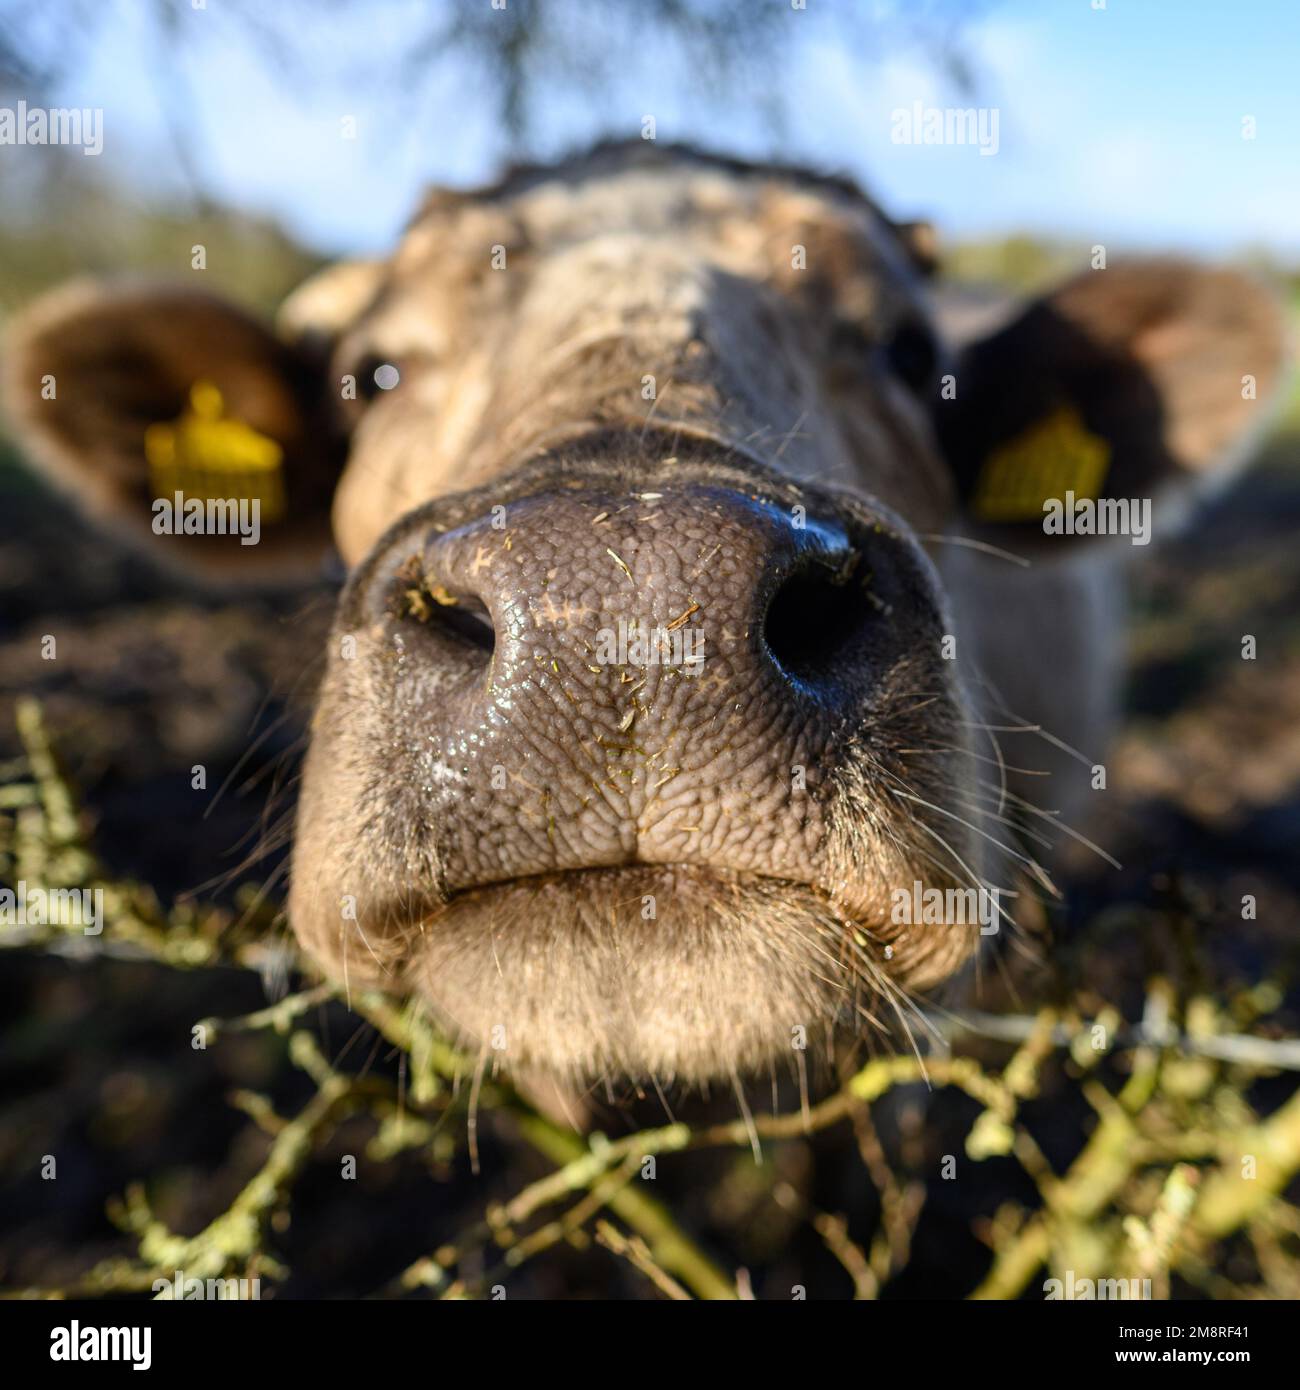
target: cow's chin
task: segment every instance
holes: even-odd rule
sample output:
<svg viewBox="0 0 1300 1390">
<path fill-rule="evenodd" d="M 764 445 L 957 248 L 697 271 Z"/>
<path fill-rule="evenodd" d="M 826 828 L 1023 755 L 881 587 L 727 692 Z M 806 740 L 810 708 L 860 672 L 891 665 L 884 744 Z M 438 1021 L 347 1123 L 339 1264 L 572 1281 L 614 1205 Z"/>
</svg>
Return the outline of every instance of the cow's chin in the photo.
<svg viewBox="0 0 1300 1390">
<path fill-rule="evenodd" d="M 879 938 L 845 922 L 812 887 L 753 876 L 725 876 L 690 867 L 654 865 L 527 878 L 462 893 L 422 923 L 407 964 L 407 978 L 429 1002 L 440 1023 L 467 1048 L 514 1071 L 551 1074 L 570 1084 L 612 1075 L 653 1081 L 695 1083 L 805 1064 L 808 1054 L 819 1054 L 838 1023 L 862 1032 L 869 1014 L 883 1018 L 892 1012 L 882 993 L 893 990 Z"/>
</svg>

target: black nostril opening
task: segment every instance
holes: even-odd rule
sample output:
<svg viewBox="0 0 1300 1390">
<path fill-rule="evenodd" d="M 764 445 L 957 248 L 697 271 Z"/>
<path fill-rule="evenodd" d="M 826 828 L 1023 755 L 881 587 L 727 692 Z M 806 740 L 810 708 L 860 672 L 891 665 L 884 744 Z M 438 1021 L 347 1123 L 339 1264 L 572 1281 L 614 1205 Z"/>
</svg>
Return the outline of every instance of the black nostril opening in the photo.
<svg viewBox="0 0 1300 1390">
<path fill-rule="evenodd" d="M 877 613 L 865 594 L 857 556 L 853 555 L 847 563 L 836 569 L 821 567 L 802 569 L 785 580 L 772 597 L 765 620 L 764 637 L 770 654 L 788 676 L 802 681 L 819 682 L 848 677 L 859 658 L 855 656 Z"/>
<path fill-rule="evenodd" d="M 397 618 L 417 624 L 428 631 L 455 638 L 490 656 L 495 649 L 495 632 L 489 610 L 477 595 L 452 591 L 425 574 L 418 557 L 413 557 L 397 571 L 388 610 Z"/>
<path fill-rule="evenodd" d="M 440 606 L 433 611 L 430 621 L 443 631 L 457 636 L 487 655 L 491 655 L 495 647 L 495 632 L 488 609 L 473 596 L 463 596 L 453 604 Z"/>
</svg>

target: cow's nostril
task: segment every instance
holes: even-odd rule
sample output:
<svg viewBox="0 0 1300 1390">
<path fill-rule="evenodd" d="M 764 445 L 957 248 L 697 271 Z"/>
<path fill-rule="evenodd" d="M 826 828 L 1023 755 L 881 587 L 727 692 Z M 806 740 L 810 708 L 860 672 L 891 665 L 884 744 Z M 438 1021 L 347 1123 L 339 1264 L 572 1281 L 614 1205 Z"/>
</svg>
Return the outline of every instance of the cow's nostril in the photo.
<svg viewBox="0 0 1300 1390">
<path fill-rule="evenodd" d="M 796 680 L 820 682 L 844 675 L 876 614 L 868 600 L 853 562 L 836 569 L 822 567 L 803 569 L 790 576 L 774 593 L 765 616 L 764 637 L 770 655 L 788 676 Z"/>
<path fill-rule="evenodd" d="M 495 632 L 489 610 L 480 598 L 472 593 L 455 593 L 424 574 L 418 557 L 412 557 L 398 572 L 388 608 L 395 617 L 420 624 L 427 630 L 456 637 L 488 656 L 495 650 Z"/>
<path fill-rule="evenodd" d="M 432 621 L 445 631 L 455 634 L 487 655 L 491 655 L 495 647 L 495 632 L 488 609 L 478 600 L 471 596 L 459 598 L 455 604 L 440 606 L 432 613 Z"/>
</svg>

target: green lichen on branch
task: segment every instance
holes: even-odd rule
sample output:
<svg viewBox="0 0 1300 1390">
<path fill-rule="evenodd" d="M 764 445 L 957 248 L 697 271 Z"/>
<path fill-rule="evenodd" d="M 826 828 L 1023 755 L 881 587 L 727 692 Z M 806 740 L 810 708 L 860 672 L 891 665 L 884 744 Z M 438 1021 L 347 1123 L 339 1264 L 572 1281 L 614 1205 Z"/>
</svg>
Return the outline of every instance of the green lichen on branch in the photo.
<svg viewBox="0 0 1300 1390">
<path fill-rule="evenodd" d="M 508 1276 L 564 1247 L 597 1248 L 651 1297 L 728 1299 L 751 1296 L 747 1273 L 706 1250 L 643 1178 L 648 1160 L 679 1162 L 699 1150 L 769 1150 L 839 1128 L 881 1197 L 881 1227 L 860 1241 L 845 1214 L 817 1209 L 770 1165 L 762 1199 L 817 1235 L 858 1298 L 873 1298 L 906 1268 L 929 1182 L 936 1179 L 881 1142 L 872 1108 L 900 1087 L 922 1095 L 953 1087 L 975 1104 L 961 1163 L 1014 1159 L 1036 1193 L 1033 1203 L 1009 1203 L 976 1228 L 991 1250 L 975 1298 L 1013 1298 L 1050 1279 L 1147 1279 L 1156 1297 L 1168 1297 L 1173 1277 L 1215 1296 L 1296 1296 L 1300 1291 L 1300 1213 L 1286 1198 L 1300 1171 L 1300 1091 L 1264 1115 L 1244 1099 L 1251 1082 L 1294 1064 L 1287 1044 L 1246 1031 L 1280 1002 L 1281 992 L 1256 986 L 1248 997 L 1177 999 L 1163 978 L 1151 980 L 1146 1024 L 1127 1028 L 1112 1007 L 1087 1015 L 1073 1002 L 1026 1018 L 989 1021 L 1005 1055 L 997 1067 L 959 1052 L 877 1057 L 856 1069 L 825 1097 L 804 1108 L 697 1127 L 677 1121 L 614 1139 L 576 1134 L 539 1112 L 502 1074 L 476 1075 L 476 1061 L 447 1043 L 418 1003 L 367 991 L 345 1002 L 405 1060 L 401 1087 L 380 1076 L 352 1073 L 323 1056 L 307 1021 L 340 993 L 296 958 L 276 908 L 248 890 L 242 911 L 189 903 L 165 909 L 148 889 L 107 875 L 88 842 L 79 806 L 34 701 L 17 711 L 25 758 L 0 790 L 0 883 L 101 892 L 104 929 L 88 936 L 80 924 L 1 925 L 0 946 L 69 955 L 92 968 L 96 957 L 148 959 L 179 971 L 283 964 L 303 978 L 303 987 L 249 1014 L 202 1019 L 196 1026 L 205 1046 L 219 1048 L 241 1033 L 279 1034 L 312 1093 L 295 1114 L 280 1115 L 266 1097 L 244 1090 L 229 1097 L 261 1137 L 265 1154 L 225 1210 L 189 1237 L 171 1230 L 149 1206 L 147 1175 L 110 1208 L 135 1253 L 101 1261 L 59 1287 L 10 1289 L 9 1296 L 63 1297 L 152 1292 L 178 1270 L 198 1280 L 258 1279 L 271 1286 L 288 1274 L 275 1249 L 277 1230 L 293 1208 L 298 1183 L 342 1125 L 360 1118 L 370 1126 L 367 1160 L 383 1164 L 407 1153 L 476 1153 L 474 1135 L 487 1118 L 499 1139 L 528 1147 L 550 1170 L 457 1224 L 457 1230 L 374 1292 L 394 1296 L 481 1297 Z M 1097 1117 L 1068 1165 L 1049 1163 L 1024 1112 L 1049 1080 L 1071 1086 Z M 1250 1283 L 1231 1284 L 1220 1271 L 1225 1241 L 1256 1251 L 1258 1274 Z"/>
</svg>

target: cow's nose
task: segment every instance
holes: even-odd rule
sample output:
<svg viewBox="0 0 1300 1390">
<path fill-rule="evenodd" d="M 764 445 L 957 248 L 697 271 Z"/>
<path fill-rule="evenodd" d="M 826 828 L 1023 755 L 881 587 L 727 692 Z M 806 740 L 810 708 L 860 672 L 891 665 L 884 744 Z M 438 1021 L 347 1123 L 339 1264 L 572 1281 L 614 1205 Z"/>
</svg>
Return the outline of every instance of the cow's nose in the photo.
<svg viewBox="0 0 1300 1390">
<path fill-rule="evenodd" d="M 464 663 L 493 668 L 488 691 L 530 678 L 537 664 L 553 669 L 557 645 L 583 654 L 583 667 L 683 667 L 686 676 L 703 674 L 706 655 L 728 668 L 704 688 L 717 691 L 722 682 L 776 678 L 828 699 L 850 685 L 875 613 L 860 570 L 864 557 L 839 520 L 807 516 L 806 507 L 781 508 L 725 488 L 694 487 L 671 492 L 643 492 L 620 499 L 604 493 L 534 496 L 468 526 L 438 535 L 401 567 L 389 607 L 458 642 Z"/>
<path fill-rule="evenodd" d="M 890 622 L 899 591 L 892 556 L 900 542 L 888 532 L 722 487 L 703 484 L 637 492 L 575 489 L 532 495 L 455 529 L 413 541 L 376 571 L 376 587 L 407 677 L 425 689 L 422 779 L 442 806 L 442 870 L 451 889 L 543 872 L 641 862 L 679 862 L 807 880 L 815 873 L 823 830 L 818 797 L 832 740 L 864 715 L 873 687 L 899 647 Z"/>
</svg>

